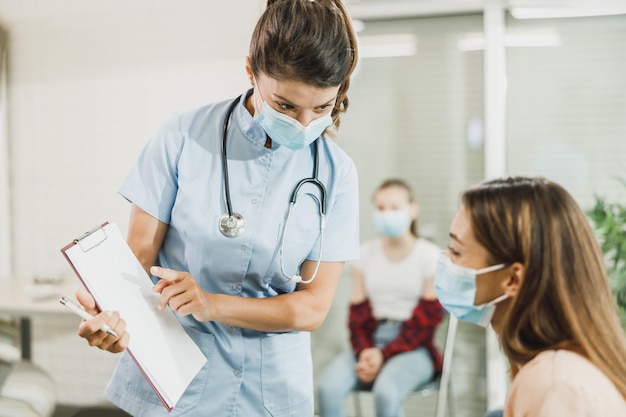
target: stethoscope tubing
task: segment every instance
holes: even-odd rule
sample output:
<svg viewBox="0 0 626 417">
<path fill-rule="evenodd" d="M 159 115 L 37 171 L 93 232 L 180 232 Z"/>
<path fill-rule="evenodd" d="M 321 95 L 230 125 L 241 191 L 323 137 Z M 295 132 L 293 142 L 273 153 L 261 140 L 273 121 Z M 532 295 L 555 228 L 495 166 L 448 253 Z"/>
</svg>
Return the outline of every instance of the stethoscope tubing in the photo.
<svg viewBox="0 0 626 417">
<path fill-rule="evenodd" d="M 299 181 L 294 188 L 291 194 L 288 208 L 281 236 L 279 252 L 281 272 L 285 277 L 298 283 L 309 283 L 316 278 L 320 265 L 324 238 L 326 207 L 326 189 L 323 183 L 318 179 L 319 167 L 319 138 L 314 141 L 314 153 L 313 176 L 309 178 L 305 178 Z M 285 235 L 289 218 L 292 210 L 296 202 L 298 194 L 302 186 L 310 182 L 320 190 L 320 198 L 317 198 L 314 194 L 306 193 L 316 200 L 320 208 L 320 234 L 319 255 L 312 277 L 304 281 L 300 275 L 291 275 L 287 274 L 284 268 L 284 259 L 283 255 Z M 227 135 L 230 119 L 235 108 L 240 101 L 242 96 L 240 95 L 232 101 L 227 110 L 223 124 L 222 134 L 221 149 L 222 168 L 224 181 L 224 192 L 228 215 L 230 220 L 234 220 L 236 216 L 243 220 L 240 215 L 234 212 L 232 208 L 228 171 L 227 150 Z M 222 231 L 227 237 L 237 237 L 240 233 L 227 234 Z M 232 224 L 238 223 L 235 220 Z"/>
<path fill-rule="evenodd" d="M 232 202 L 231 204 L 230 190 L 228 170 L 227 155 L 226 147 L 227 135 L 229 124 L 230 119 L 234 109 L 241 99 L 241 95 L 233 100 L 228 109 L 223 123 L 222 138 L 221 154 L 223 175 L 224 179 L 224 187 L 225 199 L 227 207 L 227 211 L 230 217 L 233 217 Z"/>
</svg>

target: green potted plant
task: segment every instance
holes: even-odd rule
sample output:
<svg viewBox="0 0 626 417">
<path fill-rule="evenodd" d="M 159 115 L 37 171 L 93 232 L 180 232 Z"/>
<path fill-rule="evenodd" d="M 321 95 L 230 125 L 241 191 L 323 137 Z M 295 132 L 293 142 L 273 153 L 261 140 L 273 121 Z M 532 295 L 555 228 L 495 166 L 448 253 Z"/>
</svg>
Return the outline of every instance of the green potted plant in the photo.
<svg viewBox="0 0 626 417">
<path fill-rule="evenodd" d="M 615 297 L 622 324 L 622 327 L 626 329 L 626 203 L 608 202 L 602 196 L 595 195 L 595 205 L 586 212 L 587 216 L 592 220 L 603 252 L 611 286 Z M 621 184 L 626 188 L 626 179 L 620 179 Z"/>
</svg>

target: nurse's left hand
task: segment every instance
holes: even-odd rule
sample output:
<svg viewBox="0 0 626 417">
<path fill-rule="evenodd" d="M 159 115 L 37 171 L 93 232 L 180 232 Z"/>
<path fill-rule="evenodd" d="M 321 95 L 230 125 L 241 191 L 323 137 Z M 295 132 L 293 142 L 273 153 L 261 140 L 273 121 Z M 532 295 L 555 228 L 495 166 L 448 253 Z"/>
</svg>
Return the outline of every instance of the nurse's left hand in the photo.
<svg viewBox="0 0 626 417">
<path fill-rule="evenodd" d="M 211 294 L 203 290 L 193 277 L 188 273 L 160 267 L 153 266 L 150 270 L 151 274 L 161 279 L 153 287 L 153 291 L 160 293 L 158 309 L 163 309 L 169 304 L 171 310 L 179 314 L 184 316 L 192 314 L 195 319 L 199 321 L 208 321 L 212 319 L 211 310 L 212 304 L 210 301 Z"/>
</svg>

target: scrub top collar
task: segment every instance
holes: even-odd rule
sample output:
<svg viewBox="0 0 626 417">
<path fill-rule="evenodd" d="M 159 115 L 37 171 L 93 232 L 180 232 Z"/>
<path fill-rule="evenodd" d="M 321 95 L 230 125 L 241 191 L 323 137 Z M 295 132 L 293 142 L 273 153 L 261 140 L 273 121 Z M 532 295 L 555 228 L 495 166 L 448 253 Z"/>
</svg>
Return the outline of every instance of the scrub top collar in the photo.
<svg viewBox="0 0 626 417">
<path fill-rule="evenodd" d="M 245 138 L 255 145 L 264 147 L 266 142 L 266 134 L 262 127 L 257 123 L 249 112 L 245 105 L 246 101 L 253 92 L 252 88 L 245 92 L 233 112 L 234 117 L 236 117 L 238 125 Z M 274 141 L 273 140 L 271 150 L 277 150 L 280 146 Z"/>
</svg>

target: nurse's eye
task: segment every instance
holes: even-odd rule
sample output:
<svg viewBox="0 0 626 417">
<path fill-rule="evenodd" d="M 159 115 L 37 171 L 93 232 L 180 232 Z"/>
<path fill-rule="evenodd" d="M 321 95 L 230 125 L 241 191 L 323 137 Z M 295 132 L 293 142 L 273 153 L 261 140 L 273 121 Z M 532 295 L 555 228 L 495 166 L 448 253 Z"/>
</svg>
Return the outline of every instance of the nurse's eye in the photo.
<svg viewBox="0 0 626 417">
<path fill-rule="evenodd" d="M 291 105 L 286 103 L 282 103 L 278 102 L 277 104 L 281 109 L 286 111 L 294 109 L 294 106 Z"/>
<path fill-rule="evenodd" d="M 331 104 L 325 104 L 323 105 L 322 105 L 318 107 L 318 111 L 326 111 L 333 105 Z"/>
</svg>

